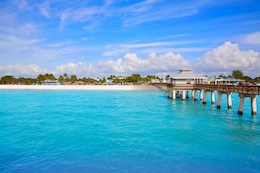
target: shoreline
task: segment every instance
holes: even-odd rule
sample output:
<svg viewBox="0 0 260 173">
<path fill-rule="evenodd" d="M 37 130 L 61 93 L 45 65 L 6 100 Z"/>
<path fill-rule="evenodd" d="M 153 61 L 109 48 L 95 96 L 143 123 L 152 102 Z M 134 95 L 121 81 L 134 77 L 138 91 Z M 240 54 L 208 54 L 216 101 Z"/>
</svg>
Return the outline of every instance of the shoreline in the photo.
<svg viewBox="0 0 260 173">
<path fill-rule="evenodd" d="M 145 86 L 135 85 L 0 85 L 0 90 L 130 90 L 149 91 L 155 91 L 159 90 L 159 89 L 152 85 Z"/>
</svg>

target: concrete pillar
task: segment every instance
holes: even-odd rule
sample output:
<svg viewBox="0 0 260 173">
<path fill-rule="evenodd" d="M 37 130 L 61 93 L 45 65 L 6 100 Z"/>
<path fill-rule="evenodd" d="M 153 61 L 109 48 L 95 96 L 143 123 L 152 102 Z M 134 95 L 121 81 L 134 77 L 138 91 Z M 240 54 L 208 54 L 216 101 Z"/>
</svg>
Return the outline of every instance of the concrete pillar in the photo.
<svg viewBox="0 0 260 173">
<path fill-rule="evenodd" d="M 176 93 L 176 97 L 179 98 L 179 91 L 177 89 Z"/>
<path fill-rule="evenodd" d="M 192 90 L 192 99 L 194 99 L 195 95 L 195 90 Z"/>
<path fill-rule="evenodd" d="M 207 91 L 205 89 L 203 92 L 203 104 L 206 104 L 207 95 Z"/>
<path fill-rule="evenodd" d="M 203 96 L 204 92 L 203 94 L 204 90 L 200 90 L 200 100 L 203 100 Z"/>
<path fill-rule="evenodd" d="M 239 95 L 240 99 L 238 113 L 239 115 L 243 115 L 244 103 L 245 98 L 244 95 L 240 94 Z"/>
<path fill-rule="evenodd" d="M 251 111 L 252 115 L 256 115 L 257 110 L 256 101 L 256 95 L 255 95 L 251 97 Z"/>
<path fill-rule="evenodd" d="M 186 90 L 182 91 L 182 100 L 185 100 L 186 98 L 186 91 L 184 91 Z"/>
<path fill-rule="evenodd" d="M 194 92 L 193 98 L 196 102 L 197 98 L 197 90 L 193 90 Z"/>
<path fill-rule="evenodd" d="M 231 94 L 233 93 L 229 92 L 231 93 L 227 93 L 227 97 L 228 109 L 232 109 L 232 103 Z"/>
<path fill-rule="evenodd" d="M 174 99 L 175 101 L 176 97 L 176 90 L 172 90 L 172 99 Z"/>
<path fill-rule="evenodd" d="M 215 95 L 213 90 L 211 93 L 211 101 L 213 105 L 215 102 Z"/>
<path fill-rule="evenodd" d="M 222 97 L 222 93 L 220 92 L 218 92 L 218 100 L 217 109 L 220 109 L 221 105 Z"/>
<path fill-rule="evenodd" d="M 168 96 L 171 100 L 173 96 L 172 94 L 172 90 L 168 90 Z"/>
</svg>

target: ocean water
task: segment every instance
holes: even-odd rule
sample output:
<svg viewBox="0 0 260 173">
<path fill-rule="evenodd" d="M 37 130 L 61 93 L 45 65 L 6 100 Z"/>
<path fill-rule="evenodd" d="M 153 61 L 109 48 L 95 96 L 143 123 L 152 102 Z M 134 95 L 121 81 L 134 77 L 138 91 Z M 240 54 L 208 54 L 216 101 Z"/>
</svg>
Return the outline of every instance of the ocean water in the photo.
<svg viewBox="0 0 260 173">
<path fill-rule="evenodd" d="M 111 172 L 122 173 L 127 172 L 148 173 L 169 173 L 176 172 L 187 173 L 194 172 L 205 173 L 212 172 L 245 173 L 250 172 L 255 173 L 260 172 L 260 112 L 255 116 L 251 116 L 250 100 L 245 100 L 244 116 L 237 115 L 238 105 L 238 94 L 232 94 L 233 104 L 233 109 L 228 111 L 224 94 L 221 110 L 216 109 L 216 105 L 210 105 L 210 96 L 206 105 L 202 105 L 200 101 L 193 101 L 189 99 L 185 101 L 179 100 L 170 100 L 166 97 L 166 93 L 161 91 L 72 91 L 50 90 L 0 90 L 0 173 L 44 173 L 60 173 Z M 260 110 L 260 102 L 258 97 L 257 102 L 259 112 Z"/>
</svg>

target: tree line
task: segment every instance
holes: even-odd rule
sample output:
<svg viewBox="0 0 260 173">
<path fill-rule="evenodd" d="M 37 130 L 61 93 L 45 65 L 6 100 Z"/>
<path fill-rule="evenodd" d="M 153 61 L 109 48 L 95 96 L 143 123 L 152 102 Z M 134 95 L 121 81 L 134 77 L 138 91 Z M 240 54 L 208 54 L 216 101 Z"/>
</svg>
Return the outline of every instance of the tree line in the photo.
<svg viewBox="0 0 260 173">
<path fill-rule="evenodd" d="M 248 77 L 250 76 L 245 76 L 243 72 L 240 70 L 236 70 L 232 71 L 232 74 L 227 76 L 221 75 L 220 74 L 218 78 L 231 78 L 238 79 L 242 79 L 248 82 L 253 82 L 260 83 L 260 76 L 254 78 Z"/>
<path fill-rule="evenodd" d="M 131 76 L 123 77 L 119 77 L 114 75 L 110 75 L 107 79 L 103 77 L 104 78 L 97 78 L 97 79 L 82 77 L 84 78 L 79 78 L 75 75 L 70 75 L 70 76 L 66 73 L 65 73 L 57 78 L 52 74 L 48 73 L 44 74 L 40 74 L 35 78 L 30 78 L 20 77 L 16 78 L 13 76 L 7 75 L 0 78 L 0 84 L 18 84 L 27 85 L 42 84 L 43 81 L 48 80 L 57 80 L 62 84 L 72 84 L 76 82 L 82 82 L 85 84 L 101 84 L 105 83 L 109 81 L 113 83 L 114 84 L 133 84 L 148 83 L 152 81 L 150 80 L 162 80 L 164 79 L 157 77 L 159 76 L 152 75 L 148 75 L 145 77 L 143 77 L 139 74 L 132 74 Z M 248 76 L 244 76 L 243 72 L 239 70 L 234 70 L 231 75 L 225 76 L 220 74 L 218 78 L 228 78 L 243 79 L 248 82 L 253 82 L 260 83 L 260 76 L 259 76 L 255 78 L 251 78 Z M 170 74 L 165 77 L 166 80 L 170 78 Z"/>
<path fill-rule="evenodd" d="M 82 82 L 85 84 L 101 84 L 106 83 L 108 79 L 109 80 L 113 82 L 113 84 L 129 84 L 127 83 L 137 84 L 141 82 L 149 82 L 153 79 L 157 79 L 160 80 L 160 78 L 156 76 L 152 75 L 146 75 L 148 76 L 142 78 L 140 74 L 134 74 L 130 76 L 123 78 L 116 77 L 115 75 L 110 75 L 107 79 L 103 77 L 104 78 L 99 79 L 98 77 L 97 79 L 82 77 L 84 78 L 79 78 L 75 75 L 70 75 L 70 76 L 66 73 L 62 75 L 60 75 L 57 79 L 53 74 L 47 73 L 45 74 L 40 74 L 35 78 L 30 78 L 20 77 L 16 78 L 13 76 L 9 75 L 3 76 L 0 80 L 0 84 L 12 84 L 31 85 L 41 84 L 46 80 L 52 80 L 50 81 L 56 80 L 60 82 L 62 84 L 72 84 L 76 82 Z"/>
<path fill-rule="evenodd" d="M 27 85 L 31 85 L 42 84 L 43 81 L 48 80 L 57 80 L 61 83 L 65 83 L 66 82 L 71 83 L 77 81 L 81 81 L 87 84 L 94 84 L 99 82 L 98 80 L 90 78 L 83 77 L 78 79 L 76 75 L 73 75 L 69 76 L 65 73 L 64 75 L 59 76 L 59 78 L 57 78 L 52 74 L 47 73 L 45 74 L 40 74 L 36 77 L 38 78 L 29 78 L 21 77 L 15 78 L 14 76 L 8 75 L 4 76 L 1 78 L 0 79 L 0 84 L 16 84 Z"/>
</svg>

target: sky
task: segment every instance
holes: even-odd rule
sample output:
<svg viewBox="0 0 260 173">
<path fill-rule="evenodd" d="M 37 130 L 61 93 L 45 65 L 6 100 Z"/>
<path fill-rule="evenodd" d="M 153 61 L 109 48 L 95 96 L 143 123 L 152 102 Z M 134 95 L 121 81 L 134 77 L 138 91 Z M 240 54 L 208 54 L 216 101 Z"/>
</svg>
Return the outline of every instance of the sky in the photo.
<svg viewBox="0 0 260 173">
<path fill-rule="evenodd" d="M 112 75 L 130 75 L 137 73 L 143 76 L 150 74 L 164 77 L 168 74 L 172 75 L 182 68 L 189 68 L 196 72 L 211 76 L 216 75 L 229 75 L 234 70 L 241 70 L 244 74 L 253 78 L 260 75 L 260 0 L 223 0 L 219 1 L 213 0 L 0 0 L 0 76 L 7 75 L 30 77 L 36 77 L 40 74 L 52 73 L 57 77 L 65 73 L 82 77 L 106 77 Z"/>
</svg>

